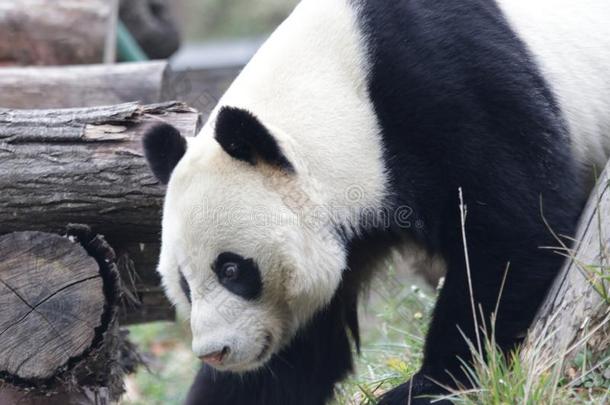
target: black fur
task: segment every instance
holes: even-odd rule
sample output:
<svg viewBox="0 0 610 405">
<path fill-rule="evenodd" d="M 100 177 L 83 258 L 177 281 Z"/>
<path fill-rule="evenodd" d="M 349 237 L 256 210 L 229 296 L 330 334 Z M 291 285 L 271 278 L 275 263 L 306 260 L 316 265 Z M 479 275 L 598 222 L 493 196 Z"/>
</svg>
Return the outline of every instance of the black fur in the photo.
<svg viewBox="0 0 610 405">
<path fill-rule="evenodd" d="M 229 252 L 224 252 L 219 255 L 212 266 L 212 269 L 216 275 L 220 284 L 232 293 L 241 297 L 247 300 L 254 300 L 260 297 L 263 287 L 259 269 L 253 259 L 246 259 L 239 255 Z M 222 272 L 223 266 L 230 263 L 234 264 L 237 270 L 235 276 L 230 279 L 224 276 Z"/>
<path fill-rule="evenodd" d="M 225 151 L 234 158 L 255 165 L 259 158 L 270 164 L 289 172 L 294 172 L 292 164 L 287 160 L 273 136 L 254 114 L 243 109 L 231 107 L 223 107 L 216 118 L 215 137 Z"/>
<path fill-rule="evenodd" d="M 458 188 L 462 187 L 468 211 L 466 227 L 475 300 L 483 309 L 487 326 L 497 300 L 504 271 L 510 265 L 496 325 L 496 340 L 506 351 L 520 342 L 563 259 L 540 247 L 557 245 L 543 222 L 541 208 L 553 231 L 572 236 L 585 199 L 585 194 L 571 154 L 569 137 L 560 112 L 548 86 L 524 46 L 511 30 L 495 3 L 489 0 L 389 0 L 381 2 L 359 0 L 361 25 L 367 36 L 372 70 L 369 79 L 369 91 L 382 128 L 393 198 L 387 202 L 390 207 L 409 206 L 425 226 L 421 229 L 386 229 L 390 233 L 407 235 L 414 238 L 431 253 L 440 254 L 448 264 L 448 274 L 437 304 L 427 338 L 423 366 L 419 376 L 427 376 L 450 386 L 454 383 L 448 372 L 467 385 L 457 357 L 469 360 L 469 350 L 457 326 L 474 342 L 473 316 L 470 307 L 458 205 Z M 386 395 L 381 404 L 407 404 L 408 391 L 402 387 Z M 418 382 L 413 396 L 439 391 Z"/>
<path fill-rule="evenodd" d="M 198 373 L 185 405 L 324 405 L 332 396 L 335 383 L 346 377 L 352 368 L 352 354 L 346 326 L 347 321 L 346 314 L 349 310 L 344 301 L 345 291 L 342 287 L 329 307 L 318 313 L 310 323 L 302 329 L 289 346 L 271 358 L 263 369 L 245 374 L 221 373 L 206 365 Z"/>
<path fill-rule="evenodd" d="M 162 184 L 167 184 L 174 169 L 186 152 L 187 146 L 186 140 L 174 126 L 163 123 L 161 124 L 156 124 L 147 129 L 143 139 L 143 146 L 146 158 L 153 173 Z"/>
</svg>

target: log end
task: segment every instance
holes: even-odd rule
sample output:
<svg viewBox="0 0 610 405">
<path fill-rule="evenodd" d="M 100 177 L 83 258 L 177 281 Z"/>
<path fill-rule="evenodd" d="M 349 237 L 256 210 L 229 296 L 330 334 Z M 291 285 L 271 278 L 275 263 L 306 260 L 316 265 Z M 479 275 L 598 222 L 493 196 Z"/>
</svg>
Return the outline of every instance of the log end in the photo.
<svg viewBox="0 0 610 405">
<path fill-rule="evenodd" d="M 72 380 L 80 382 L 90 378 L 95 371 L 93 357 L 97 357 L 114 338 L 111 334 L 118 332 L 115 322 L 120 291 L 120 286 L 112 250 L 100 236 L 91 237 L 83 226 L 67 237 L 39 232 L 19 232 L 0 236 L 0 300 L 0 349 L 0 379 L 20 387 L 52 387 L 58 380 Z M 81 363 L 87 363 L 87 367 L 82 367 Z"/>
</svg>

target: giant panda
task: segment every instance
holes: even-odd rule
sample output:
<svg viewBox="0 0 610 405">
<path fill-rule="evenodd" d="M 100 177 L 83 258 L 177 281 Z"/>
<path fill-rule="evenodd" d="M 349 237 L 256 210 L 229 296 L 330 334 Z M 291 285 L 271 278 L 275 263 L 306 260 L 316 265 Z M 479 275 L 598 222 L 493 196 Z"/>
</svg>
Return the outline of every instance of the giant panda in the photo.
<svg viewBox="0 0 610 405">
<path fill-rule="evenodd" d="M 158 267 L 168 296 L 190 319 L 193 351 L 204 363 L 186 401 L 194 405 L 323 405 L 332 399 L 334 386 L 352 370 L 352 350 L 359 345 L 357 303 L 379 263 L 393 249 L 427 255 L 444 264 L 446 275 L 427 335 L 422 367 L 410 380 L 381 396 L 380 405 L 426 404 L 458 383 L 469 386 L 460 363 L 471 359 L 466 339 L 476 339 L 470 291 L 481 314 L 476 323 L 489 326 L 505 278 L 495 325 L 495 340 L 507 352 L 520 344 L 563 259 L 544 247 L 558 246 L 552 234 L 572 236 L 596 172 L 610 157 L 610 3 L 606 0 L 303 0 L 266 42 L 225 93 L 198 136 L 187 140 L 174 128 L 165 124 L 150 128 L 144 139 L 145 154 L 156 177 L 167 186 L 162 223 L 162 247 Z M 463 238 L 460 192 L 467 212 Z"/>
</svg>

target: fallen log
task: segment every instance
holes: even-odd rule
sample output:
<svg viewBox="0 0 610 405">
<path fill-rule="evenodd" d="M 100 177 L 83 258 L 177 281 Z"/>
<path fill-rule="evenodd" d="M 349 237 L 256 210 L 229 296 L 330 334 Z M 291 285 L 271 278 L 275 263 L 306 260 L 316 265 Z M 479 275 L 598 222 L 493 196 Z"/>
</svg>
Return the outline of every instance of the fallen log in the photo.
<svg viewBox="0 0 610 405">
<path fill-rule="evenodd" d="M 110 105 L 136 101 L 146 104 L 155 103 L 168 100 L 166 87 L 169 71 L 167 62 L 144 62 L 140 63 L 127 63 L 107 65 L 93 65 L 48 67 L 0 68 L 0 107 L 5 108 L 30 109 L 68 108 Z"/>
<path fill-rule="evenodd" d="M 82 240 L 75 236 L 68 238 L 53 234 L 36 232 L 20 232 L 0 236 L 0 303 L 2 307 L 0 314 L 0 403 L 39 404 L 99 404 L 118 399 L 123 391 L 124 364 L 125 352 L 130 350 L 118 328 L 117 313 L 120 291 L 120 284 L 113 251 L 101 237 L 81 232 Z"/>
<path fill-rule="evenodd" d="M 116 1 L 100 0 L 73 0 L 59 2 L 55 0 L 18 0 L 20 1 L 0 1 L 0 65 L 59 65 L 110 62 L 114 61 L 114 48 L 117 5 Z"/>
<path fill-rule="evenodd" d="M 575 246 L 571 249 L 564 248 L 558 253 L 569 256 L 541 307 L 531 330 L 526 348 L 531 348 L 542 343 L 543 348 L 552 353 L 561 353 L 566 359 L 576 355 L 579 341 L 597 329 L 610 330 L 610 312 L 610 162 L 600 177 L 581 218 Z"/>
<path fill-rule="evenodd" d="M 185 105 L 177 102 L 169 102 L 164 104 L 146 105 L 131 103 L 107 107 L 58 110 L 0 110 L 0 185 L 0 234 L 29 230 L 61 234 L 68 223 L 88 224 L 95 233 L 104 235 L 117 254 L 121 274 L 129 291 L 125 296 L 133 298 L 124 304 L 124 318 L 133 323 L 173 318 L 173 310 L 164 297 L 154 268 L 158 255 L 161 210 L 164 190 L 150 172 L 144 158 L 141 143 L 141 136 L 146 126 L 161 120 L 176 126 L 186 136 L 194 136 L 200 125 L 199 114 Z"/>
<path fill-rule="evenodd" d="M 144 106 L 137 103 L 129 103 L 116 106 L 58 110 L 0 110 L 0 172 L 4 173 L 0 180 L 0 189 L 4 190 L 0 203 L 0 234 L 28 229 L 60 233 L 69 222 L 88 224 L 97 232 L 114 241 L 158 242 L 159 216 L 164 191 L 148 170 L 141 148 L 141 136 L 147 124 L 160 121 L 170 122 L 188 136 L 193 136 L 198 126 L 198 113 L 180 103 L 168 103 Z"/>
</svg>

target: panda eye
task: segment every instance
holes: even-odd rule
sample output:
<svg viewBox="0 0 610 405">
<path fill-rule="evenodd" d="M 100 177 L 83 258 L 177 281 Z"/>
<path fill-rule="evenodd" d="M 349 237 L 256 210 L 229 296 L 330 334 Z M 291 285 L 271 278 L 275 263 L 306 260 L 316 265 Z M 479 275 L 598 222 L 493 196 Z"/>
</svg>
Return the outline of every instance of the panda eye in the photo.
<svg viewBox="0 0 610 405">
<path fill-rule="evenodd" d="M 257 265 L 253 259 L 243 257 L 237 254 L 230 252 L 225 252 L 220 254 L 212 265 L 212 270 L 216 275 L 219 283 L 231 292 L 245 299 L 250 300 L 256 299 L 261 296 L 263 286 L 260 272 Z"/>
<path fill-rule="evenodd" d="M 222 265 L 221 273 L 221 277 L 225 279 L 227 281 L 231 281 L 237 279 L 239 274 L 239 265 L 233 262 L 228 262 Z"/>
</svg>

